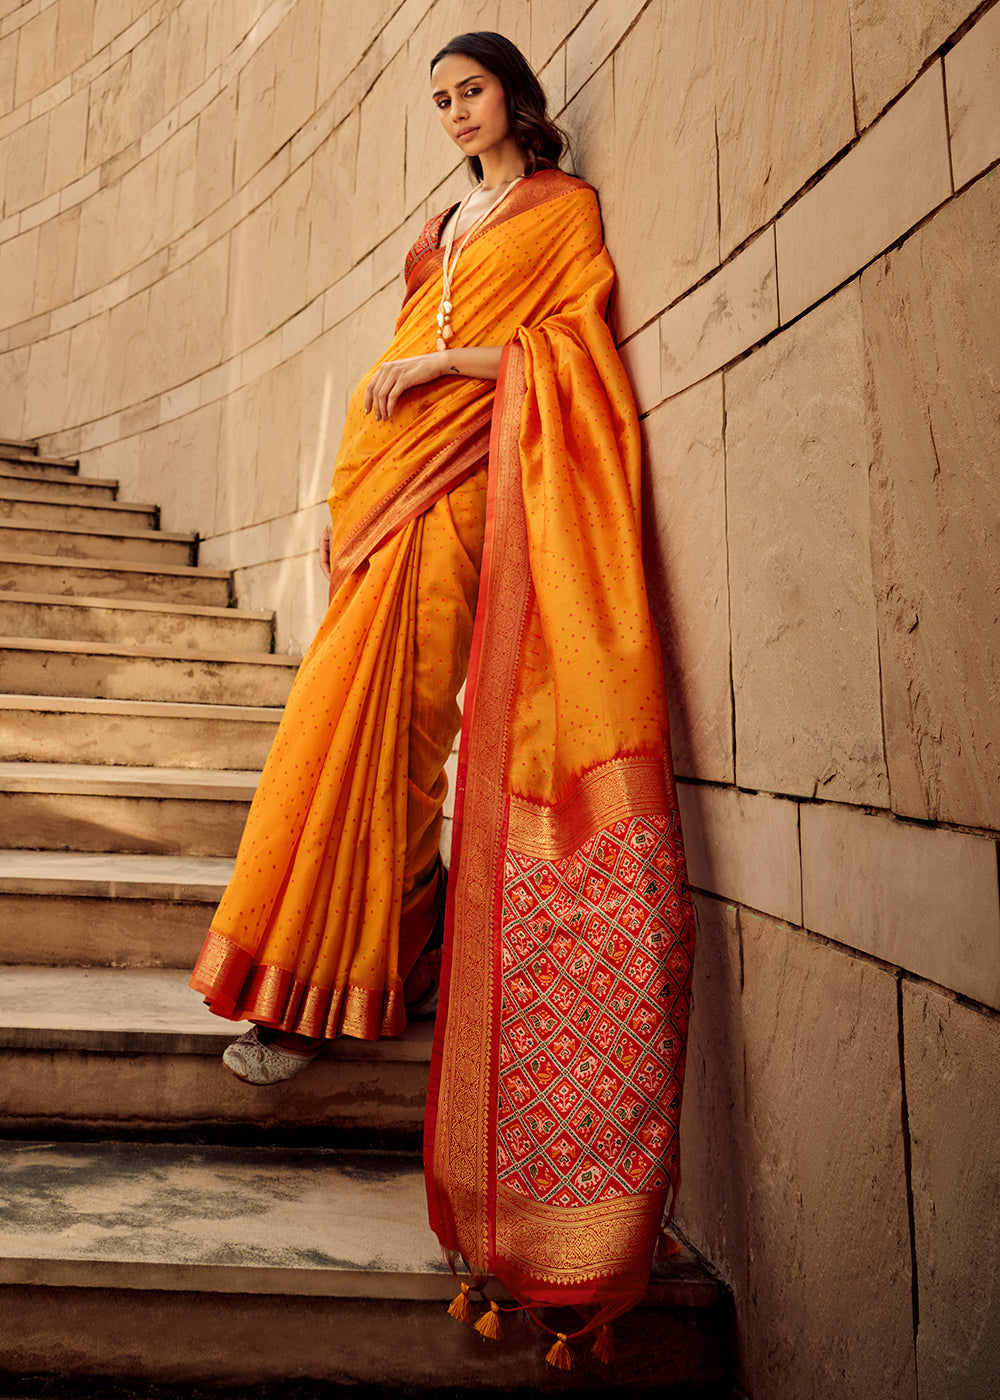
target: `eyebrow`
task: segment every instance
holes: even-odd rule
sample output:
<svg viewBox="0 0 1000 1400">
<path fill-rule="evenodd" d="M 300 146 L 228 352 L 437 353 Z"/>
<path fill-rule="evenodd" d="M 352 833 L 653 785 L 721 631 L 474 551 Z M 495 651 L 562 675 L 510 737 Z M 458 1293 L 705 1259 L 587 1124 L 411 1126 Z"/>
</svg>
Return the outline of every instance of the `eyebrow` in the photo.
<svg viewBox="0 0 1000 1400">
<path fill-rule="evenodd" d="M 481 79 L 483 75 L 477 73 L 471 75 L 455 86 L 459 88 L 463 87 L 470 82 L 476 79 Z M 432 92 L 432 98 L 448 94 L 448 89 L 441 89 L 436 91 Z"/>
</svg>

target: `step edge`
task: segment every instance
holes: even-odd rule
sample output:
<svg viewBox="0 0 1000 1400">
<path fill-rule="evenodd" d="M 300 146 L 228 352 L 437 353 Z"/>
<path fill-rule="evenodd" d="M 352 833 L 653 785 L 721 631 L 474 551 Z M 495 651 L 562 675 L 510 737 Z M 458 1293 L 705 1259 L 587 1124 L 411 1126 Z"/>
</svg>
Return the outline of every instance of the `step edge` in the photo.
<svg viewBox="0 0 1000 1400">
<path fill-rule="evenodd" d="M 83 656 L 92 655 L 104 657 L 119 656 L 126 659 L 160 660 L 217 665 L 258 665 L 279 669 L 298 669 L 302 661 L 301 657 L 270 653 L 208 652 L 166 647 L 146 647 L 121 643 L 90 641 L 75 642 L 69 639 L 53 638 L 29 638 L 0 635 L 0 650 L 30 653 L 51 653 L 57 656 Z"/>
<path fill-rule="evenodd" d="M 113 611 L 137 611 L 147 613 L 158 612 L 173 616 L 226 620 L 235 619 L 245 622 L 273 622 L 275 613 L 233 608 L 181 603 L 173 604 L 166 600 L 129 599 L 116 596 L 106 597 L 99 595 L 71 595 L 36 593 L 24 593 L 14 590 L 1 590 L 0 603 L 8 602 L 38 606 L 58 606 L 94 609 L 104 608 Z"/>
<path fill-rule="evenodd" d="M 130 714 L 147 718 L 172 718 L 202 720 L 215 718 L 231 722 L 277 722 L 283 713 L 283 706 L 263 706 L 227 705 L 214 703 L 126 700 L 81 696 L 32 695 L 26 694 L 0 694 L 0 711 L 33 710 L 66 714 L 116 714 L 124 717 Z"/>
<path fill-rule="evenodd" d="M 0 549 L 0 564 L 22 565 L 26 563 L 38 567 L 78 568 L 86 570 L 102 569 L 111 572 L 140 573 L 170 577 L 199 578 L 216 581 L 229 581 L 231 574 L 230 570 L 191 565 L 171 564 L 167 563 L 158 566 L 142 561 L 123 560 L 101 557 L 69 556 L 56 554 L 44 555 Z"/>
</svg>

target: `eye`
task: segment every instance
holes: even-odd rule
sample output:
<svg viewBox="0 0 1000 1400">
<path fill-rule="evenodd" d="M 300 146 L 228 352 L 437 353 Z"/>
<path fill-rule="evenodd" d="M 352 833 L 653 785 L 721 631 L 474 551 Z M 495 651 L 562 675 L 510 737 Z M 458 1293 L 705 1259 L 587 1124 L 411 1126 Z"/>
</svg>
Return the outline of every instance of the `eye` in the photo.
<svg viewBox="0 0 1000 1400">
<path fill-rule="evenodd" d="M 472 97 L 477 95 L 481 92 L 481 88 L 477 86 L 473 86 L 466 90 L 464 94 L 466 98 Z"/>
<path fill-rule="evenodd" d="M 444 110 L 449 104 L 449 99 L 444 98 L 435 103 L 439 110 Z"/>
</svg>

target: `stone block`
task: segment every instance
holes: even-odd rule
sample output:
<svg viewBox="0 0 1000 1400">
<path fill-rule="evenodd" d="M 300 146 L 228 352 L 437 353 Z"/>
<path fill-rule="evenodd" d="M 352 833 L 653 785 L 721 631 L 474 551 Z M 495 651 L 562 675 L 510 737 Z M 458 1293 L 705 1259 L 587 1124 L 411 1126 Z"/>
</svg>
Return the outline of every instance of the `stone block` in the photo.
<svg viewBox="0 0 1000 1400">
<path fill-rule="evenodd" d="M 297 506 L 300 459 L 301 385 L 299 360 L 293 359 L 282 364 L 261 382 L 259 388 L 260 435 L 253 481 L 253 520 L 268 520 L 294 512 Z"/>
<path fill-rule="evenodd" d="M 90 89 L 87 149 L 87 167 L 94 168 L 121 151 L 138 132 L 133 125 L 133 118 L 130 112 L 132 57 L 128 54 L 95 78 Z"/>
<path fill-rule="evenodd" d="M 35 342 L 31 347 L 25 384 L 24 435 L 33 438 L 62 427 L 65 422 L 64 413 L 67 385 L 70 332 L 66 331 L 54 337 Z M 4 281 L 0 275 L 0 287 Z"/>
<path fill-rule="evenodd" d="M 952 160 L 955 186 L 959 188 L 1000 158 L 1000 11 L 995 7 L 986 13 L 946 56 L 945 63 Z"/>
<path fill-rule="evenodd" d="M 222 401 L 218 457 L 214 478 L 216 531 L 222 534 L 251 524 L 254 496 L 252 485 L 255 477 L 260 425 L 259 406 L 260 383 L 255 382 L 245 386 Z M 229 567 L 227 559 L 216 566 Z"/>
<path fill-rule="evenodd" d="M 203 109 L 198 120 L 195 167 L 194 215 L 196 221 L 206 216 L 225 202 L 233 192 L 233 148 L 235 140 L 237 91 L 231 84 Z"/>
<path fill-rule="evenodd" d="M 117 183 L 95 193 L 81 204 L 80 229 L 74 295 L 80 297 L 112 280 L 115 273 L 114 260 L 115 237 L 119 210 L 120 187 Z"/>
<path fill-rule="evenodd" d="M 26 345 L 15 350 L 0 354 L 0 402 L 3 406 L 4 432 L 16 440 L 23 437 L 26 388 L 30 350 Z"/>
<path fill-rule="evenodd" d="M 45 192 L 45 174 L 50 118 L 47 114 L 35 120 L 27 122 L 10 136 L 3 207 L 6 218 L 43 199 Z"/>
<path fill-rule="evenodd" d="M 726 373 L 726 463 L 734 691 L 736 699 L 736 773 L 739 786 L 886 806 L 889 794 L 883 748 L 875 606 L 873 600 L 864 397 L 864 352 L 859 291 L 856 283 Z"/>
<path fill-rule="evenodd" d="M 160 153 L 155 153 L 136 163 L 121 179 L 119 208 L 122 216 L 118 221 L 116 236 L 116 266 L 123 272 L 129 271 L 141 264 L 169 240 L 169 225 L 162 224 L 158 217 L 158 187 L 160 183 Z"/>
<path fill-rule="evenodd" d="M 556 49 L 565 39 L 569 32 L 577 26 L 590 7 L 590 0 L 548 0 L 547 4 L 531 6 L 530 58 L 536 70 L 549 60 Z"/>
<path fill-rule="evenodd" d="M 216 484 L 219 456 L 221 404 L 215 403 L 164 425 L 145 435 L 143 440 L 144 468 L 148 489 L 155 490 L 155 497 L 172 531 L 199 531 L 207 536 L 217 529 L 215 510 Z M 183 471 L 176 471 L 177 464 L 183 464 Z"/>
<path fill-rule="evenodd" d="M 994 1400 L 1000 1375 L 1000 1294 L 996 1282 L 996 1260 L 1000 1244 L 997 1174 L 1000 1146 L 997 1110 L 997 1086 L 1000 1081 L 1000 1023 L 931 989 L 905 982 L 902 987 L 903 1035 L 908 1116 L 911 1145 L 915 1248 L 920 1322 L 916 1340 L 921 1400 Z"/>
<path fill-rule="evenodd" d="M 1000 559 L 996 547 L 997 378 L 1000 373 L 1000 328 L 995 311 L 1000 295 L 1000 183 L 986 177 L 953 201 L 900 248 L 869 270 L 861 280 L 867 354 L 871 457 L 872 554 L 880 641 L 884 715 L 893 809 L 903 814 L 991 828 L 1000 828 Z"/>
<path fill-rule="evenodd" d="M 109 314 L 106 401 L 110 409 L 126 407 L 146 399 L 152 391 L 151 339 L 147 332 L 150 294 L 146 290 L 112 308 Z"/>
<path fill-rule="evenodd" d="M 98 52 L 124 31 L 133 22 L 135 5 L 133 0 L 96 0 L 93 23 L 93 51 Z"/>
<path fill-rule="evenodd" d="M 152 12 L 150 19 L 151 28 L 131 50 L 131 71 L 126 102 L 127 120 L 125 130 L 127 142 L 133 141 L 155 128 L 166 113 L 166 85 L 169 44 L 169 23 Z"/>
<path fill-rule="evenodd" d="M 371 0 L 363 5 L 344 5 L 341 0 L 323 0 L 317 28 L 319 59 L 317 105 L 321 103 L 343 83 L 359 59 L 373 44 L 381 54 L 380 32 L 398 7 L 398 0 Z"/>
<path fill-rule="evenodd" d="M 180 4 L 169 17 L 167 47 L 165 62 L 165 106 L 168 111 L 179 105 L 188 95 L 196 90 L 206 77 L 206 41 L 208 25 L 208 10 L 212 7 L 194 3 Z"/>
<path fill-rule="evenodd" d="M 719 782 L 733 782 L 733 722 L 730 665 L 729 597 L 727 553 L 722 378 L 717 376 L 659 406 L 645 421 L 644 554 L 650 603 L 663 643 L 671 724 L 671 742 L 677 773 Z"/>
<path fill-rule="evenodd" d="M 309 201 L 309 243 L 306 288 L 307 298 L 318 296 L 351 270 L 350 221 L 344 214 L 356 198 L 355 171 L 360 119 L 356 110 L 329 135 L 312 157 L 312 177 Z"/>
<path fill-rule="evenodd" d="M 863 129 L 870 125 L 884 108 L 911 82 L 928 59 L 976 7 L 975 0 L 848 0 L 851 31 L 854 82 L 859 125 Z"/>
<path fill-rule="evenodd" d="M 804 925 L 810 930 L 880 958 L 1000 1010 L 1000 902 L 996 841 L 967 833 L 926 827 L 826 803 L 804 805 L 800 815 Z"/>
<path fill-rule="evenodd" d="M 105 313 L 81 323 L 71 331 L 65 408 L 66 422 L 74 425 L 89 422 L 102 416 L 106 400 L 106 385 L 109 313 Z"/>
<path fill-rule="evenodd" d="M 663 396 L 660 391 L 660 358 L 659 323 L 654 321 L 618 348 L 630 380 L 639 413 L 644 415 L 659 404 Z"/>
<path fill-rule="evenodd" d="M 278 150 L 300 129 L 316 110 L 318 47 L 316 40 L 319 24 L 320 0 L 297 0 L 278 25 L 272 39 L 275 82 L 271 150 Z"/>
<path fill-rule="evenodd" d="M 585 13 L 568 37 L 566 45 L 566 81 L 567 95 L 575 94 L 608 59 L 643 8 L 642 0 L 597 0 Z"/>
<path fill-rule="evenodd" d="M 744 1324 L 747 1310 L 746 1127 L 742 995 L 743 975 L 739 912 L 734 906 L 700 896 L 696 902 L 698 923 L 681 1124 L 682 1187 L 678 1203 L 678 1219 L 686 1236 L 723 1276 L 733 1291 L 737 1317 Z"/>
<path fill-rule="evenodd" d="M 35 272 L 37 262 L 40 231 L 36 228 L 25 234 L 9 239 L 0 245 L 0 325 L 11 326 L 32 317 L 34 302 Z"/>
<path fill-rule="evenodd" d="M 603 65 L 575 96 L 567 92 L 568 104 L 561 118 L 561 123 L 570 138 L 572 173 L 587 180 L 605 194 L 601 206 L 605 225 L 605 233 L 612 256 L 616 256 L 614 228 L 616 216 L 615 175 L 615 141 L 607 138 L 614 135 L 614 63 L 610 62 Z M 626 333 L 616 318 L 619 290 L 616 286 L 611 303 L 613 324 L 619 341 Z"/>
<path fill-rule="evenodd" d="M 14 100 L 14 107 L 21 106 L 52 85 L 55 80 L 55 63 L 57 28 L 60 6 L 50 5 L 20 26 Z"/>
<path fill-rule="evenodd" d="M 87 90 L 82 90 L 55 107 L 50 114 L 49 139 L 45 173 L 45 192 L 47 196 L 64 189 L 84 175 L 89 95 Z"/>
<path fill-rule="evenodd" d="M 197 127 L 195 123 L 189 123 L 160 146 L 155 158 L 157 163 L 157 178 L 155 208 L 155 224 L 157 243 L 162 247 L 183 237 L 192 227 L 194 221 L 195 195 L 197 176 Z"/>
<path fill-rule="evenodd" d="M 228 347 L 233 351 L 244 349 L 262 339 L 272 327 L 268 326 L 266 298 L 260 291 L 266 286 L 270 216 L 269 203 L 265 203 L 243 218 L 234 228 L 230 237 L 228 324 Z"/>
<path fill-rule="evenodd" d="M 0 115 L 4 115 L 13 110 L 17 62 L 18 33 L 13 33 L 0 40 Z"/>
<path fill-rule="evenodd" d="M 676 0 L 653 0 L 614 53 L 614 95 L 600 115 L 600 144 L 606 145 L 609 125 L 614 133 L 611 167 L 600 189 L 608 242 L 619 274 L 615 320 L 618 336 L 629 335 L 719 263 L 716 178 L 715 97 L 712 75 L 711 9 Z M 576 41 L 593 16 L 612 8 L 622 28 L 621 7 L 597 5 L 568 42 L 568 73 Z"/>
<path fill-rule="evenodd" d="M 268 266 L 265 297 L 268 330 L 279 327 L 304 306 L 306 299 L 306 278 L 309 252 L 310 218 L 309 200 L 312 166 L 308 163 L 292 173 L 271 198 L 268 238 Z"/>
<path fill-rule="evenodd" d="M 748 1391 L 775 1400 L 869 1400 L 876 1396 L 916 1400 L 910 1240 L 899 1053 L 896 981 L 891 974 L 764 918 L 741 913 L 744 985 L 742 1012 L 746 1070 L 749 1302 L 746 1324 Z"/>
<path fill-rule="evenodd" d="M 677 785 L 690 881 L 695 888 L 799 924 L 802 910 L 799 852 L 798 804 L 761 793 L 747 793 L 731 788 L 681 782 Z"/>
<path fill-rule="evenodd" d="M 851 276 L 897 240 L 952 193 L 941 66 L 936 62 L 835 167 L 778 219 L 776 230 L 778 276 L 781 317 L 785 324 Z"/>
<path fill-rule="evenodd" d="M 778 326 L 777 283 L 773 232 L 767 231 L 756 238 L 731 261 L 689 295 L 663 313 L 659 321 L 662 349 L 661 386 L 665 398 L 678 393 L 730 362 Z"/>
<path fill-rule="evenodd" d="M 850 36 L 844 7 L 821 0 L 805 0 L 792 6 L 787 0 L 750 0 L 742 6 L 715 5 L 715 82 L 717 86 L 720 236 L 722 258 L 774 217 L 780 208 L 824 165 L 855 137 L 850 58 Z"/>
<path fill-rule="evenodd" d="M 401 94 L 408 90 L 408 63 L 405 51 L 396 56 L 382 72 L 361 104 L 357 170 L 376 172 L 377 178 L 371 182 L 364 199 L 353 199 L 351 207 L 351 245 L 355 260 L 387 236 L 402 220 L 404 213 L 404 193 L 407 132 L 400 108 Z M 386 121 L 386 112 L 396 113 L 395 120 Z"/>
</svg>

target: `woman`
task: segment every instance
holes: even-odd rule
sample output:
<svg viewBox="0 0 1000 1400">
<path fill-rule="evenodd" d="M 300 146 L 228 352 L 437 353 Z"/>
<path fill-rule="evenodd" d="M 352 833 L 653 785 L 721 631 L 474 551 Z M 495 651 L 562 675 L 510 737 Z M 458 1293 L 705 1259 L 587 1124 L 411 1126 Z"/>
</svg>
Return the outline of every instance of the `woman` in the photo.
<svg viewBox="0 0 1000 1400">
<path fill-rule="evenodd" d="M 614 277 L 593 189 L 557 169 L 563 145 L 536 79 L 517 48 L 497 34 L 457 37 L 431 61 L 432 101 L 478 183 L 460 205 L 430 220 L 406 261 L 406 294 L 392 343 L 351 399 L 330 498 L 332 523 L 322 548 L 331 580 L 331 608 L 303 662 L 248 820 L 234 875 L 191 981 L 217 1013 L 257 1024 L 225 1053 L 228 1066 L 252 1083 L 274 1082 L 305 1066 L 333 1035 L 398 1035 L 405 1025 L 405 982 L 419 996 L 429 976 L 418 960 L 441 909 L 443 881 L 438 852 L 444 764 L 460 720 L 455 698 L 469 664 L 438 1016 L 427 1118 L 426 1161 L 431 1221 L 449 1254 L 465 1259 L 476 1287 L 492 1272 L 524 1303 L 597 1304 L 596 1326 L 641 1298 L 664 1206 L 677 1186 L 677 1136 L 693 932 L 670 764 L 660 654 L 645 598 L 639 548 L 639 432 L 632 396 L 604 316 Z"/>
</svg>

